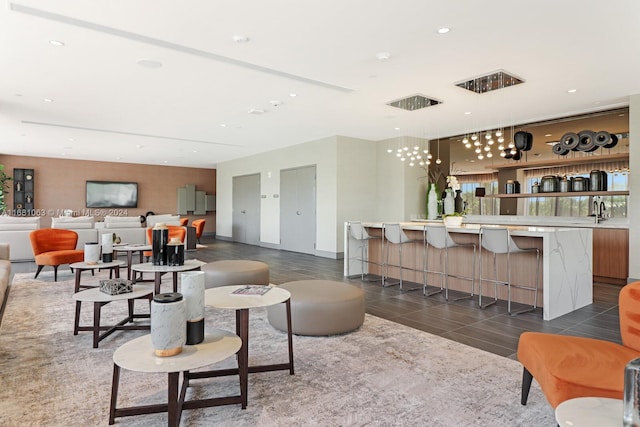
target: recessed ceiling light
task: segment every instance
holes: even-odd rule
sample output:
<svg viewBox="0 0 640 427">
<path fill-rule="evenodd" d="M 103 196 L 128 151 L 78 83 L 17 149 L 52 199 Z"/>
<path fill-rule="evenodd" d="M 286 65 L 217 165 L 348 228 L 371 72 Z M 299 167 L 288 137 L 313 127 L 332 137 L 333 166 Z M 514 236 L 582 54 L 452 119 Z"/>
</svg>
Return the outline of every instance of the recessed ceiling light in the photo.
<svg viewBox="0 0 640 427">
<path fill-rule="evenodd" d="M 64 46 L 64 43 L 60 41 L 56 40 L 50 40 L 49 42 L 51 45 L 59 47 Z"/>
<path fill-rule="evenodd" d="M 545 137 L 549 137 L 553 135 L 551 133 L 547 133 L 546 135 L 545 133 Z"/>
<path fill-rule="evenodd" d="M 193 153 L 197 153 L 198 151 L 197 150 L 193 150 Z"/>
<path fill-rule="evenodd" d="M 249 108 L 248 113 L 251 114 L 257 115 L 262 114 L 265 112 L 264 110 L 256 108 Z"/>
<path fill-rule="evenodd" d="M 140 149 L 144 147 L 143 145 L 139 144 L 138 145 L 137 143 L 136 148 Z"/>
<path fill-rule="evenodd" d="M 236 43 L 245 43 L 249 41 L 249 38 L 245 36 L 239 35 L 235 35 L 234 34 L 233 39 Z"/>
<path fill-rule="evenodd" d="M 227 126 L 227 125 L 223 123 L 224 124 L 220 124 L 220 127 L 226 128 Z"/>
<path fill-rule="evenodd" d="M 153 60 L 147 59 L 142 59 L 137 61 L 138 65 L 144 68 L 155 69 L 161 68 L 163 64 L 161 62 Z"/>
<path fill-rule="evenodd" d="M 53 100 L 49 98 L 44 98 L 44 100 L 43 98 L 44 102 L 48 102 L 49 103 L 53 102 Z"/>
<path fill-rule="evenodd" d="M 398 131 L 399 129 L 400 131 L 400 127 L 395 127 L 394 130 Z"/>
<path fill-rule="evenodd" d="M 570 93 L 574 93 L 577 92 L 577 89 L 570 89 L 566 92 Z"/>
<path fill-rule="evenodd" d="M 281 105 L 282 105 L 282 101 L 278 100 L 273 100 L 269 101 L 271 105 L 275 106 L 273 107 L 277 107 Z"/>
<path fill-rule="evenodd" d="M 289 96 L 291 97 L 295 97 L 298 95 L 295 93 L 290 93 Z"/>
<path fill-rule="evenodd" d="M 168 160 L 164 160 L 163 163 L 167 164 L 168 162 Z"/>
<path fill-rule="evenodd" d="M 468 115 L 472 114 L 471 113 L 470 111 L 467 111 L 463 114 Z"/>
<path fill-rule="evenodd" d="M 449 32 L 450 32 L 450 28 L 446 27 L 442 27 L 437 30 L 437 32 L 440 34 L 445 34 Z"/>
<path fill-rule="evenodd" d="M 391 54 L 387 52 L 378 52 L 375 56 L 377 60 L 383 61 L 388 60 L 391 56 Z"/>
</svg>

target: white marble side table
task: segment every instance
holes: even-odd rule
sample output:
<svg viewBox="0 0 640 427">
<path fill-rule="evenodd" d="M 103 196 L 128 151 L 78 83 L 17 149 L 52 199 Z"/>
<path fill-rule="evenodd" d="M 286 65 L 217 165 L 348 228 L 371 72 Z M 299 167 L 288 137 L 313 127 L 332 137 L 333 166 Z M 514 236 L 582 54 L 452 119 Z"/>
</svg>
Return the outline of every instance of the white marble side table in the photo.
<svg viewBox="0 0 640 427">
<path fill-rule="evenodd" d="M 134 299 L 148 299 L 150 305 L 153 294 L 153 289 L 151 286 L 135 285 L 132 292 L 112 295 L 101 292 L 99 288 L 94 288 L 83 290 L 74 294 L 73 297 L 76 302 L 76 312 L 74 324 L 74 335 L 77 335 L 79 331 L 93 331 L 93 348 L 98 348 L 98 343 L 117 330 L 149 330 L 151 325 L 141 325 L 137 324 L 127 325 L 136 319 L 150 318 L 150 314 L 134 314 Z M 101 314 L 101 307 L 115 301 L 127 301 L 128 305 L 128 316 L 114 325 L 110 326 L 105 326 L 100 324 Z M 82 302 L 89 302 L 94 304 L 94 317 L 92 326 L 79 326 L 79 319 Z M 106 331 L 101 334 L 100 331 Z"/>
<path fill-rule="evenodd" d="M 559 404 L 555 410 L 556 421 L 560 427 L 618 427 L 622 426 L 623 412 L 623 402 L 619 399 L 595 397 L 582 397 L 567 400 Z"/>
<path fill-rule="evenodd" d="M 189 385 L 187 374 L 189 370 L 196 369 L 211 365 L 226 359 L 237 353 L 242 344 L 241 339 L 236 335 L 230 332 L 218 329 L 208 329 L 203 342 L 193 346 L 185 345 L 181 354 L 169 357 L 159 357 L 154 354 L 150 335 L 143 336 L 126 343 L 116 350 L 113 355 L 114 366 L 109 416 L 109 425 L 114 424 L 115 418 L 129 416 L 164 412 L 168 412 L 168 427 L 179 426 L 182 409 L 192 409 L 241 403 L 241 396 L 220 397 L 196 400 L 185 401 L 186 389 Z M 121 408 L 117 408 L 117 399 L 121 368 L 136 372 L 149 373 L 168 373 L 167 403 Z M 179 373 L 183 371 L 183 378 L 181 390 L 179 391 Z"/>
<path fill-rule="evenodd" d="M 265 372 L 280 370 L 289 370 L 290 375 L 294 375 L 294 366 L 291 323 L 290 292 L 284 289 L 269 285 L 270 290 L 262 295 L 240 295 L 232 293 L 238 289 L 244 288 L 245 284 L 212 288 L 205 290 L 205 305 L 221 309 L 230 309 L 236 311 L 236 334 L 242 339 L 242 347 L 238 353 L 239 369 L 241 384 L 242 408 L 246 408 L 247 404 L 248 383 L 247 379 L 248 373 Z M 288 348 L 288 363 L 248 366 L 249 328 L 249 309 L 274 305 L 281 303 L 286 304 Z M 199 372 L 190 374 L 191 378 L 204 378 L 221 375 L 219 373 Z M 228 374 L 235 374 L 233 370 Z"/>
<path fill-rule="evenodd" d="M 144 251 L 152 251 L 152 245 L 140 244 L 132 244 L 130 245 L 114 245 L 113 249 L 116 254 L 119 252 L 126 252 L 127 260 L 127 279 L 131 280 L 131 267 L 133 263 L 133 256 L 135 252 L 139 252 L 139 263 L 143 263 Z"/>
<path fill-rule="evenodd" d="M 95 264 L 88 264 L 85 262 L 78 262 L 70 264 L 70 268 L 75 271 L 75 283 L 74 292 L 79 292 L 81 288 L 92 288 L 96 286 L 91 286 L 81 285 L 81 275 L 82 271 L 89 271 L 105 269 L 111 270 L 114 274 L 116 278 L 119 278 L 119 268 L 125 264 L 124 261 L 119 260 L 115 260 L 111 262 L 99 262 Z"/>
<path fill-rule="evenodd" d="M 131 266 L 132 273 L 132 282 L 136 282 L 135 272 L 146 273 L 154 273 L 154 278 L 155 292 L 156 294 L 160 293 L 161 277 L 167 273 L 172 273 L 173 277 L 173 292 L 177 292 L 177 277 L 179 272 L 198 270 L 206 263 L 198 260 L 185 260 L 183 265 L 179 266 L 155 265 L 151 262 L 139 264 L 135 264 Z"/>
</svg>

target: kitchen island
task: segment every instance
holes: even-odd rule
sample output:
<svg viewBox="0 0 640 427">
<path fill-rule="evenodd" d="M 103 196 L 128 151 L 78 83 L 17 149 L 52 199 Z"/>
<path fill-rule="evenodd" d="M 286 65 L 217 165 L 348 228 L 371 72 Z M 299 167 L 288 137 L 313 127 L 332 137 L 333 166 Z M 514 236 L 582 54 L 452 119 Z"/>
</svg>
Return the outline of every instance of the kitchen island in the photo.
<svg viewBox="0 0 640 427">
<path fill-rule="evenodd" d="M 541 252 L 541 265 L 538 304 L 543 306 L 543 320 L 551 320 L 593 303 L 592 248 L 593 233 L 591 227 L 543 227 L 506 224 L 517 244 L 522 247 L 537 247 Z M 414 270 L 403 270 L 403 280 L 423 284 L 424 225 L 444 226 L 442 221 L 413 221 L 400 223 L 408 236 L 416 241 L 403 249 L 403 265 Z M 465 247 L 457 247 L 449 250 L 449 261 L 450 273 L 461 276 L 473 275 L 476 279 L 474 294 L 478 293 L 478 267 L 472 272 L 472 249 Z M 535 254 L 519 254 L 511 257 L 513 283 L 532 286 L 535 278 Z M 360 274 L 360 243 L 349 234 L 348 223 L 345 223 L 345 275 Z M 382 262 L 387 251 L 383 250 L 382 239 L 373 239 L 369 241 L 368 257 L 371 262 L 367 271 L 372 274 L 383 274 Z M 465 222 L 461 227 L 448 228 L 453 239 L 460 243 L 478 242 L 481 224 Z M 399 269 L 390 265 L 398 265 L 398 248 L 391 244 L 388 275 L 393 278 L 399 278 Z M 512 301 L 532 305 L 533 293 L 515 288 L 512 292 Z M 372 236 L 382 236 L 383 222 L 362 222 Z M 438 250 L 429 250 L 429 270 L 441 270 Z M 468 292 L 469 283 L 451 277 L 449 283 L 450 289 Z M 490 256 L 483 256 L 483 276 L 493 275 L 493 264 Z M 439 275 L 429 274 L 427 282 L 431 286 L 440 286 Z M 498 262 L 498 277 L 506 277 L 505 262 Z M 486 284 L 483 288 L 483 295 L 493 296 L 493 286 Z M 498 286 L 498 297 L 506 300 L 506 286 Z M 481 225 L 487 227 L 506 226 L 494 223 Z"/>
</svg>

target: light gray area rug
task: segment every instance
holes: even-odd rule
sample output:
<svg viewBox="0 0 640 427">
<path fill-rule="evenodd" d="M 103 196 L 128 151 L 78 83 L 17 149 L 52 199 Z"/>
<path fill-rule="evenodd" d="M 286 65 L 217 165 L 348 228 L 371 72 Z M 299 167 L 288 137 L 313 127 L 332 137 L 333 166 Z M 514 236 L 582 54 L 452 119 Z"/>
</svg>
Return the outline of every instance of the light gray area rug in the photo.
<svg viewBox="0 0 640 427">
<path fill-rule="evenodd" d="M 550 426 L 556 426 L 553 411 L 534 382 L 527 407 L 520 406 L 521 366 L 518 362 L 368 315 L 363 326 L 353 333 L 329 337 L 294 337 L 295 376 L 285 371 L 249 374 L 248 406 L 244 411 L 237 405 L 183 411 L 181 426 Z M 119 331 L 102 341 L 98 349 L 93 349 L 91 332 L 72 333 L 75 303 L 72 299 L 73 282 L 69 275 L 62 275 L 57 283 L 44 271 L 41 280 L 32 280 L 32 274 L 18 274 L 14 278 L 0 332 L 0 426 L 80 426 L 107 425 L 113 365 L 112 352 L 128 340 L 147 333 L 143 331 Z M 286 335 L 272 328 L 266 320 L 266 309 L 250 311 L 250 364 L 281 363 L 287 360 Z M 166 402 L 166 375 L 137 373 L 122 369 L 119 406 Z M 193 381 L 187 396 L 199 398 L 239 394 L 237 375 L 223 378 Z M 207 327 L 235 330 L 235 315 L 230 311 L 207 309 Z M 166 425 L 166 413 L 116 419 L 116 425 L 154 426 Z M 103 323 L 124 317 L 127 303 L 117 302 L 103 307 Z M 82 322 L 87 325 L 92 319 L 92 305 L 83 306 Z M 83 283 L 96 283 L 105 273 L 93 277 L 83 272 Z M 233 357 L 213 367 L 236 367 Z M 135 304 L 142 311 L 149 310 L 145 301 Z"/>
</svg>

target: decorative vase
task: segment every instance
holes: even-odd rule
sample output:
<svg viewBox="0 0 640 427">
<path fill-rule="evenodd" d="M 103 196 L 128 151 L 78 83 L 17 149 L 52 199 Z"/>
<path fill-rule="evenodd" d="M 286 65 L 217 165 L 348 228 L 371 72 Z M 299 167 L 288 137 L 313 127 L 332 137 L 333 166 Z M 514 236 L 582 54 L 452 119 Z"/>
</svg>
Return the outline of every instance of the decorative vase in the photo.
<svg viewBox="0 0 640 427">
<path fill-rule="evenodd" d="M 462 213 L 464 210 L 464 201 L 462 197 L 461 196 L 461 190 L 455 190 L 456 193 L 454 201 L 454 209 L 456 213 Z"/>
<path fill-rule="evenodd" d="M 167 258 L 167 265 L 172 266 L 179 266 L 184 265 L 184 246 L 179 238 L 172 238 L 166 246 Z"/>
<path fill-rule="evenodd" d="M 625 368 L 623 395 L 623 426 L 626 427 L 636 426 L 640 425 L 640 357 L 629 361 Z"/>
<path fill-rule="evenodd" d="M 102 261 L 106 263 L 113 261 L 113 239 L 111 234 L 101 234 L 102 248 Z"/>
<path fill-rule="evenodd" d="M 427 197 L 427 219 L 431 220 L 435 220 L 438 215 L 438 203 L 437 192 L 435 183 L 430 185 L 430 190 Z"/>
<path fill-rule="evenodd" d="M 454 200 L 453 191 L 451 188 L 447 188 L 445 191 L 446 196 L 444 200 L 444 214 L 446 215 L 450 215 L 454 213 L 455 209 L 455 204 Z"/>
<path fill-rule="evenodd" d="M 89 265 L 93 265 L 97 264 L 100 258 L 100 245 L 96 242 L 87 242 L 84 246 L 84 262 Z"/>
<path fill-rule="evenodd" d="M 152 231 L 152 261 L 153 265 L 167 265 L 167 253 L 166 248 L 168 241 L 168 229 L 164 223 L 157 223 L 154 227 Z"/>
<path fill-rule="evenodd" d="M 186 309 L 184 299 L 182 293 L 161 293 L 155 295 L 151 304 L 151 339 L 154 352 L 156 356 L 165 357 L 173 356 L 182 352 L 182 348 L 186 341 Z"/>
<path fill-rule="evenodd" d="M 186 345 L 194 345 L 204 341 L 204 309 L 205 287 L 204 272 L 200 271 L 194 271 L 190 272 L 185 272 L 181 273 L 181 292 L 184 296 L 186 308 Z"/>
<path fill-rule="evenodd" d="M 462 225 L 463 217 L 461 216 L 447 216 L 443 218 L 443 221 L 446 227 L 459 227 Z"/>
</svg>

